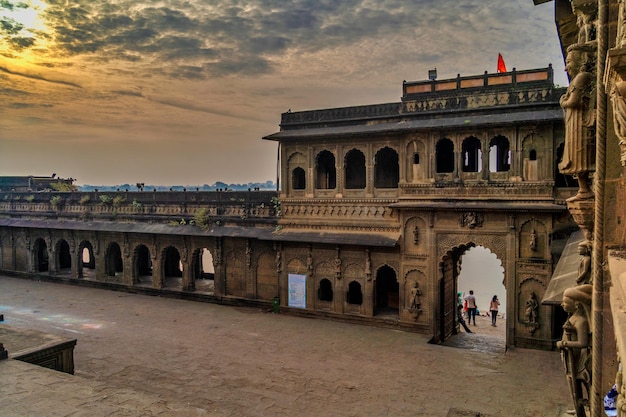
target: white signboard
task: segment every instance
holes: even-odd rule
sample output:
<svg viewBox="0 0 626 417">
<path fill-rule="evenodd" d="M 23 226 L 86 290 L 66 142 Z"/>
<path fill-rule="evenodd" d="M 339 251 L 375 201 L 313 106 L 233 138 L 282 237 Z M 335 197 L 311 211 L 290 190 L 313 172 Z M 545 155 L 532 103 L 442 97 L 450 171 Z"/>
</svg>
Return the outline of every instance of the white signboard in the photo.
<svg viewBox="0 0 626 417">
<path fill-rule="evenodd" d="M 306 275 L 292 274 L 288 274 L 288 306 L 292 307 L 301 308 L 306 308 Z"/>
</svg>

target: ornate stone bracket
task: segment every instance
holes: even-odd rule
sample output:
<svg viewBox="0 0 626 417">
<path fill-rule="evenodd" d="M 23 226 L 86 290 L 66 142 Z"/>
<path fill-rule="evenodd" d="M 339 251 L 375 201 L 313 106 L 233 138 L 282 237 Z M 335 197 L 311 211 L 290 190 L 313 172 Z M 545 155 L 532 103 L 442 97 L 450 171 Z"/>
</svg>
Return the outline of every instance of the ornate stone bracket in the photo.
<svg viewBox="0 0 626 417">
<path fill-rule="evenodd" d="M 576 200 L 567 202 L 568 209 L 574 220 L 583 231 L 585 238 L 589 241 L 593 241 L 594 219 L 594 211 L 595 199 L 587 199 L 583 200 Z"/>
</svg>

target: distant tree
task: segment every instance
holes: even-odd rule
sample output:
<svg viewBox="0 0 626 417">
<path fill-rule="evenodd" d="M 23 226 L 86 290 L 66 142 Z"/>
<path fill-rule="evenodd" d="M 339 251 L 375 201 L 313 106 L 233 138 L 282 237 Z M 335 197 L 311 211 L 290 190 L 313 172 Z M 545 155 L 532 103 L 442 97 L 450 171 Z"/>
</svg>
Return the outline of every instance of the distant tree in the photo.
<svg viewBox="0 0 626 417">
<path fill-rule="evenodd" d="M 55 191 L 63 192 L 72 191 L 78 191 L 78 187 L 74 185 L 70 182 L 62 181 L 58 181 L 56 182 L 52 182 L 50 183 L 50 187 Z"/>
</svg>

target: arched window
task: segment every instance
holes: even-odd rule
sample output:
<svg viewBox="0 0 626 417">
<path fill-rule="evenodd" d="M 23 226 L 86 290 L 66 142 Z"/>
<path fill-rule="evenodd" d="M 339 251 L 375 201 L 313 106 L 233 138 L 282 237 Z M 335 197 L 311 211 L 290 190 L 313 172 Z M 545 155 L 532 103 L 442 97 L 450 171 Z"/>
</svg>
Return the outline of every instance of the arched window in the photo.
<svg viewBox="0 0 626 417">
<path fill-rule="evenodd" d="M 332 301 L 333 299 L 333 293 L 332 284 L 329 280 L 325 278 L 320 281 L 320 285 L 318 291 L 318 299 L 321 301 Z"/>
<path fill-rule="evenodd" d="M 363 153 L 357 149 L 353 149 L 347 153 L 345 159 L 345 189 L 364 189 L 366 185 L 366 176 L 365 157 Z"/>
<path fill-rule="evenodd" d="M 464 172 L 480 172 L 482 164 L 482 157 L 481 144 L 479 139 L 475 137 L 468 137 L 463 141 L 462 146 L 463 163 L 462 170 Z"/>
<path fill-rule="evenodd" d="M 413 158 L 413 164 L 418 165 L 420 164 L 420 157 L 419 153 L 414 153 Z"/>
<path fill-rule="evenodd" d="M 374 186 L 377 188 L 397 188 L 399 180 L 399 161 L 397 152 L 389 147 L 385 147 L 377 152 L 375 159 L 375 171 Z"/>
<path fill-rule="evenodd" d="M 450 173 L 454 172 L 454 145 L 452 141 L 447 138 L 443 138 L 437 142 L 436 149 L 436 173 Z"/>
<path fill-rule="evenodd" d="M 336 176 L 335 157 L 330 151 L 324 150 L 318 154 L 316 164 L 317 173 L 316 184 L 317 189 L 336 189 Z"/>
<path fill-rule="evenodd" d="M 537 151 L 535 149 L 531 149 L 529 155 L 529 160 L 534 161 L 538 160 L 537 159 Z"/>
<path fill-rule="evenodd" d="M 295 190 L 301 190 L 305 189 L 306 185 L 306 178 L 304 169 L 300 167 L 296 167 L 292 172 L 292 188 Z"/>
<path fill-rule="evenodd" d="M 511 155 L 509 142 L 507 138 L 503 136 L 495 136 L 490 142 L 489 166 L 490 172 L 505 172 L 510 170 L 510 163 Z"/>
<path fill-rule="evenodd" d="M 361 305 L 362 303 L 363 297 L 360 283 L 356 281 L 349 282 L 347 297 L 347 303 L 352 304 Z"/>
</svg>

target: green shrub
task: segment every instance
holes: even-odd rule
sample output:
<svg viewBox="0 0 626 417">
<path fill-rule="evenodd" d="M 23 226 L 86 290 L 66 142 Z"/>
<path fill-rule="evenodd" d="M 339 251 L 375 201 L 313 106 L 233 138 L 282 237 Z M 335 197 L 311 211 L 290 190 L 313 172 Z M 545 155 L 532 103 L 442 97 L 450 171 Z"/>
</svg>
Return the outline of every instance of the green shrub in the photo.
<svg viewBox="0 0 626 417">
<path fill-rule="evenodd" d="M 203 229 L 208 229 L 210 226 L 211 219 L 210 218 L 209 210 L 205 208 L 202 208 L 196 212 L 194 216 L 194 219 L 195 225 Z"/>
<path fill-rule="evenodd" d="M 53 196 L 50 200 L 51 205 L 54 207 L 58 207 L 61 203 L 62 202 L 62 198 L 59 196 Z"/>
<path fill-rule="evenodd" d="M 132 202 L 132 204 L 133 210 L 138 212 L 142 210 L 142 203 L 134 199 Z"/>
</svg>

